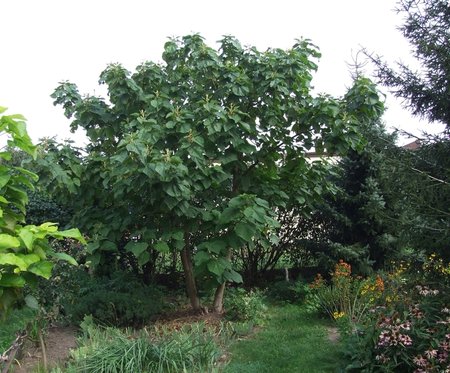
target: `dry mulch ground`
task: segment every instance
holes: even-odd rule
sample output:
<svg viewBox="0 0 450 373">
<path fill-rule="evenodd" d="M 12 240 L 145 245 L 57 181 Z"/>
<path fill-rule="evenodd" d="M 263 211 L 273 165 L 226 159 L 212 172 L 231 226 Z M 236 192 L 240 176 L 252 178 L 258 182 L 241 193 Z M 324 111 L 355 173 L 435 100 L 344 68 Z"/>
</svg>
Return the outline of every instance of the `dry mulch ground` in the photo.
<svg viewBox="0 0 450 373">
<path fill-rule="evenodd" d="M 47 361 L 49 367 L 54 366 L 58 363 L 65 361 L 69 356 L 70 350 L 76 348 L 76 336 L 77 330 L 73 327 L 54 326 L 50 328 L 44 338 L 45 342 Z M 13 364 L 13 373 L 29 373 L 38 368 L 39 365 L 43 366 L 43 355 L 39 343 L 27 340 L 22 349 L 20 360 Z"/>
</svg>

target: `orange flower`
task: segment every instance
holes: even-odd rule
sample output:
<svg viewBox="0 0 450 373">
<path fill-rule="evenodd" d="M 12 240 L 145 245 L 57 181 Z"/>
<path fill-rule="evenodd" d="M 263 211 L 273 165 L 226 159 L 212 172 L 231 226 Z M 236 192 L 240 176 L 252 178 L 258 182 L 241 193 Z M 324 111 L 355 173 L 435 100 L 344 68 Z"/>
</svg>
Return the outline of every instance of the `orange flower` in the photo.
<svg viewBox="0 0 450 373">
<path fill-rule="evenodd" d="M 336 264 L 334 273 L 333 274 L 334 277 L 349 277 L 351 274 L 351 265 L 345 262 L 344 262 L 341 258 L 337 264 Z"/>
<path fill-rule="evenodd" d="M 379 292 L 383 292 L 384 290 L 384 282 L 382 278 L 378 275 L 375 282 L 376 288 Z"/>
<path fill-rule="evenodd" d="M 324 280 L 321 274 L 319 273 L 318 273 L 315 278 L 313 283 L 312 283 L 308 286 L 312 289 L 319 288 L 323 286 L 324 284 Z"/>
</svg>

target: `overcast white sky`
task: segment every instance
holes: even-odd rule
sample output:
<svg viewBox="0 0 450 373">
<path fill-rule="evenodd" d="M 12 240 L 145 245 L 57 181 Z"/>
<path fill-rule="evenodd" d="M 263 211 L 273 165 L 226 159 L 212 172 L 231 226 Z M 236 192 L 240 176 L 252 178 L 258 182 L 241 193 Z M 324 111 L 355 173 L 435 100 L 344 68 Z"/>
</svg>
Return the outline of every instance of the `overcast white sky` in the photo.
<svg viewBox="0 0 450 373">
<path fill-rule="evenodd" d="M 72 134 L 60 107 L 54 107 L 49 96 L 61 80 L 68 80 L 77 84 L 81 93 L 104 92 L 97 85 L 99 75 L 109 62 L 120 62 L 131 71 L 144 60 L 160 61 L 164 43 L 169 36 L 180 36 L 195 32 L 200 33 L 212 47 L 224 35 L 233 35 L 245 45 L 253 45 L 263 50 L 269 47 L 288 48 L 300 37 L 312 39 L 322 52 L 318 73 L 313 81 L 316 91 L 342 96 L 351 82 L 350 73 L 346 62 L 350 62 L 361 46 L 384 56 L 390 63 L 396 60 L 409 61 L 410 47 L 395 28 L 402 23 L 402 18 L 394 12 L 395 0 L 280 0 L 276 1 L 236 0 L 221 1 L 207 0 L 182 0 L 154 1 L 146 0 L 3 0 L 1 5 L 0 38 L 0 106 L 9 107 L 8 113 L 23 113 L 28 120 L 28 130 L 35 141 L 42 137 L 74 138 L 79 144 L 83 143 L 83 136 Z M 396 100 L 388 96 L 387 101 L 388 110 L 385 116 L 385 124 L 418 133 L 422 130 L 436 131 L 443 127 L 421 122 L 409 115 Z"/>
</svg>

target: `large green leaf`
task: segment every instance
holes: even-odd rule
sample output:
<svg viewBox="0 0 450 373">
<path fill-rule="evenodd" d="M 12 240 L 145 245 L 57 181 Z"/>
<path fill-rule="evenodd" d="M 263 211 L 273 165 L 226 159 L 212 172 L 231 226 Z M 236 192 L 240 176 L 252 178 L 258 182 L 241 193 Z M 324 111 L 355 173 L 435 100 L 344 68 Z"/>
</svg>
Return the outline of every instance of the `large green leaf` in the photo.
<svg viewBox="0 0 450 373">
<path fill-rule="evenodd" d="M 138 264 L 141 266 L 145 265 L 150 259 L 150 255 L 148 251 L 144 251 L 143 253 L 139 255 L 138 260 Z"/>
<path fill-rule="evenodd" d="M 16 248 L 20 246 L 20 242 L 16 237 L 6 234 L 0 234 L 0 249 L 11 248 Z"/>
<path fill-rule="evenodd" d="M 162 253 L 166 253 L 170 252 L 170 248 L 166 242 L 162 241 L 158 242 L 154 245 L 154 248 L 158 251 Z"/>
<path fill-rule="evenodd" d="M 26 281 L 21 275 L 4 273 L 1 277 L 0 280 L 0 286 L 7 287 L 17 287 L 19 288 L 25 286 L 26 282 Z"/>
<path fill-rule="evenodd" d="M 221 276 L 223 273 L 226 267 L 223 264 L 223 263 L 218 260 L 212 260 L 207 263 L 207 267 L 209 271 L 217 276 Z"/>
<path fill-rule="evenodd" d="M 194 258 L 195 264 L 198 266 L 202 265 L 202 264 L 211 260 L 211 257 L 207 252 L 203 251 L 199 251 L 195 254 Z"/>
<path fill-rule="evenodd" d="M 7 185 L 10 179 L 11 179 L 11 175 L 7 174 L 0 174 L 0 188 L 2 188 L 6 185 Z"/>
<path fill-rule="evenodd" d="M 38 254 L 32 253 L 30 254 L 17 254 L 17 258 L 18 257 L 25 262 L 27 267 L 41 260 L 41 259 Z"/>
<path fill-rule="evenodd" d="M 240 209 L 235 207 L 227 207 L 220 215 L 218 221 L 219 224 L 227 224 L 239 217 L 240 213 Z"/>
<path fill-rule="evenodd" d="M 214 253 L 219 254 L 222 252 L 224 252 L 227 246 L 225 241 L 223 240 L 216 239 L 211 241 L 204 242 L 199 245 L 198 246 L 199 249 L 205 248 L 209 251 Z"/>
<path fill-rule="evenodd" d="M 253 237 L 255 234 L 256 230 L 254 225 L 247 223 L 243 222 L 241 222 L 236 225 L 234 230 L 237 236 L 238 236 L 247 242 L 251 242 Z"/>
<path fill-rule="evenodd" d="M 99 250 L 113 252 L 117 251 L 117 246 L 114 242 L 107 240 L 103 240 L 100 244 Z"/>
<path fill-rule="evenodd" d="M 126 251 L 131 252 L 138 258 L 141 254 L 147 250 L 148 246 L 148 244 L 143 242 L 130 242 L 126 244 L 125 249 Z"/>
<path fill-rule="evenodd" d="M 39 310 L 39 304 L 37 298 L 29 294 L 23 299 L 25 300 L 25 304 L 30 308 L 31 308 L 35 310 Z"/>
<path fill-rule="evenodd" d="M 46 279 L 50 279 L 53 266 L 52 262 L 46 261 L 41 261 L 32 265 L 28 268 L 28 272 L 30 272 Z"/>
<path fill-rule="evenodd" d="M 48 255 L 57 259 L 65 261 L 71 264 L 72 265 L 77 266 L 78 264 L 76 260 L 71 256 L 65 253 L 61 252 L 53 252 Z"/>
<path fill-rule="evenodd" d="M 243 279 L 241 275 L 237 272 L 233 270 L 226 270 L 223 275 L 225 280 L 228 281 L 238 283 L 243 283 Z"/>
<path fill-rule="evenodd" d="M 28 250 L 28 251 L 32 251 L 33 247 L 34 239 L 35 241 L 35 236 L 30 230 L 28 227 L 25 227 L 21 229 L 20 230 L 18 234 L 18 235 L 22 240 L 24 242 L 25 246 Z"/>
<path fill-rule="evenodd" d="M 52 234 L 53 237 L 62 239 L 63 238 L 71 238 L 75 239 L 84 244 L 86 244 L 86 242 L 84 238 L 80 232 L 77 228 L 72 228 L 72 229 L 61 231 L 57 231 L 53 233 Z"/>
<path fill-rule="evenodd" d="M 26 271 L 28 266 L 26 262 L 21 258 L 17 255 L 13 253 L 0 253 L 0 265 L 10 265 L 18 267 L 21 271 Z"/>
</svg>

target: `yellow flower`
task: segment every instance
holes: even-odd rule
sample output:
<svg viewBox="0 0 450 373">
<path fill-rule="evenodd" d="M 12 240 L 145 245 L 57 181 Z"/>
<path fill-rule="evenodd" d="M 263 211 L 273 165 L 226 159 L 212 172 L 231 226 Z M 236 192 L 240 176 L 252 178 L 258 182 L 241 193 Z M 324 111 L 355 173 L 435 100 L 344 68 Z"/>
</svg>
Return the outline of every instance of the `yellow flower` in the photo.
<svg viewBox="0 0 450 373">
<path fill-rule="evenodd" d="M 344 315 L 345 317 L 345 313 L 344 312 L 340 312 L 337 311 L 333 312 L 333 318 L 336 320 L 343 317 Z"/>
</svg>

